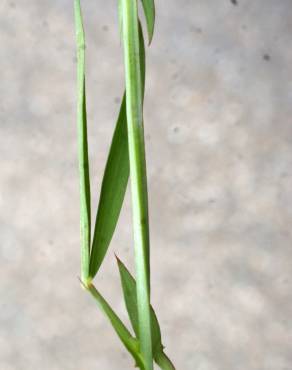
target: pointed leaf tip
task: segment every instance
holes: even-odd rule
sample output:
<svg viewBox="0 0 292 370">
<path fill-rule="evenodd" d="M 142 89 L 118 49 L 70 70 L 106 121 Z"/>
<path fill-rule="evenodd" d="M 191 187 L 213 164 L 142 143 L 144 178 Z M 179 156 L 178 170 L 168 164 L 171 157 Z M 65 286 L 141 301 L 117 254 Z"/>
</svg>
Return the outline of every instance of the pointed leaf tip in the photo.
<svg viewBox="0 0 292 370">
<path fill-rule="evenodd" d="M 146 20 L 148 36 L 149 44 L 151 44 L 153 37 L 155 21 L 155 5 L 154 0 L 140 0 L 142 1 L 142 5 L 143 7 Z"/>
</svg>

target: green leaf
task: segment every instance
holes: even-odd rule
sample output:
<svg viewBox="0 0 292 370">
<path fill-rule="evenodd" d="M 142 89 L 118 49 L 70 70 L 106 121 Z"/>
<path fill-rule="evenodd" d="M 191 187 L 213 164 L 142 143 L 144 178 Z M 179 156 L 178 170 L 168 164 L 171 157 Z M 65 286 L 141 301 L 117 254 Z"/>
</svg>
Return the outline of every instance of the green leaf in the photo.
<svg viewBox="0 0 292 370">
<path fill-rule="evenodd" d="M 138 311 L 137 310 L 137 301 L 136 282 L 134 278 L 119 258 L 117 258 L 121 281 L 125 302 L 126 306 L 132 326 L 137 338 L 139 338 Z M 155 312 L 151 305 L 151 321 L 152 343 L 153 355 L 163 350 L 163 347 L 161 341 L 161 333 L 159 324 Z"/>
<path fill-rule="evenodd" d="M 97 303 L 101 310 L 109 320 L 113 328 L 123 344 L 126 348 L 132 355 L 135 360 L 136 364 L 141 370 L 145 370 L 144 361 L 141 354 L 139 350 L 139 345 L 138 340 L 134 338 L 120 319 L 107 302 L 104 298 L 95 287 L 95 286 L 91 283 L 83 287 L 89 291 Z"/>
<path fill-rule="evenodd" d="M 141 0 L 142 2 L 143 7 L 145 15 L 147 27 L 149 41 L 149 45 L 151 42 L 153 37 L 155 21 L 155 7 L 154 0 Z"/>
<path fill-rule="evenodd" d="M 125 75 L 126 79 L 126 96 L 128 139 L 131 182 L 131 189 L 133 209 L 133 221 L 135 253 L 137 277 L 137 299 L 139 330 L 139 335 L 142 355 L 145 360 L 146 370 L 153 370 L 153 362 L 151 338 L 150 297 L 150 275 L 149 252 L 149 230 L 148 207 L 147 182 L 143 120 L 143 108 L 141 70 L 141 61 L 139 55 L 139 29 L 137 1 L 129 0 L 121 0 L 121 9 L 123 30 L 122 34 L 124 51 Z"/>
<path fill-rule="evenodd" d="M 134 278 L 120 259 L 116 257 L 117 259 L 120 275 L 123 292 L 126 306 L 133 329 L 138 339 L 139 339 L 139 331 L 138 320 L 137 303 L 136 286 L 136 282 Z M 152 347 L 153 355 L 155 362 L 159 365 L 161 369 L 166 370 L 175 370 L 174 366 L 168 358 L 163 351 L 164 347 L 162 343 L 160 326 L 156 315 L 154 310 L 151 305 L 151 321 L 152 343 Z"/>
<path fill-rule="evenodd" d="M 91 221 L 90 198 L 90 182 L 88 156 L 87 127 L 86 99 L 85 76 L 85 40 L 82 16 L 80 4 L 80 0 L 75 0 L 75 16 L 77 51 L 77 68 L 78 90 L 77 118 L 78 124 L 78 149 L 79 165 L 80 187 L 80 217 L 81 239 L 81 278 L 83 282 L 87 281 L 89 274 L 89 263 L 91 234 Z"/>
<path fill-rule="evenodd" d="M 156 354 L 155 361 L 159 367 L 163 370 L 175 370 L 175 368 L 173 364 L 169 358 L 167 357 L 163 351 L 162 351 Z"/>
<path fill-rule="evenodd" d="M 129 175 L 129 164 L 128 141 L 127 127 L 126 106 L 126 99 L 124 94 L 120 111 L 112 141 L 103 177 L 99 202 L 94 231 L 90 262 L 90 279 L 94 278 L 102 263 L 107 251 L 115 230 L 123 202 L 127 186 Z M 145 50 L 142 29 L 140 25 L 139 33 L 141 69 L 142 91 L 144 97 L 145 75 Z"/>
<path fill-rule="evenodd" d="M 96 275 L 102 263 L 105 256 L 114 232 L 119 216 L 126 191 L 129 175 L 128 140 L 127 133 L 126 110 L 126 101 L 124 96 L 112 141 L 103 177 L 99 202 L 96 219 L 92 246 L 90 264 L 90 275 L 91 279 Z"/>
</svg>

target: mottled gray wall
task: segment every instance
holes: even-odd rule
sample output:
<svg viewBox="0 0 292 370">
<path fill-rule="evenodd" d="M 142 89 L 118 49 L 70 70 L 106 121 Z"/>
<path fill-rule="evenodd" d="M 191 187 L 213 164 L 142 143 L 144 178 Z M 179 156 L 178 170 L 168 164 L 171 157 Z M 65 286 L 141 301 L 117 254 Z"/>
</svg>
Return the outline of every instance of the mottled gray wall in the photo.
<svg viewBox="0 0 292 370">
<path fill-rule="evenodd" d="M 228 0 L 157 0 L 157 26 L 153 45 L 148 51 L 148 75 L 145 119 L 146 125 L 151 221 L 153 302 L 161 322 L 165 344 L 179 370 L 292 370 L 292 283 L 292 230 L 292 0 L 241 0 L 236 7 Z M 73 23 L 72 0 L 1 0 L 0 7 L 1 82 L 0 87 L 0 282 L 0 370 L 132 370 L 132 361 L 91 299 L 80 288 L 77 278 L 79 271 L 79 220 L 75 104 L 76 66 Z M 122 54 L 117 27 L 116 1 L 84 0 L 88 53 L 88 101 L 92 187 L 96 204 L 102 172 L 123 88 Z M 113 253 L 117 252 L 133 270 L 130 200 L 128 196 L 111 250 L 96 284 L 117 310 L 126 318 Z"/>
</svg>

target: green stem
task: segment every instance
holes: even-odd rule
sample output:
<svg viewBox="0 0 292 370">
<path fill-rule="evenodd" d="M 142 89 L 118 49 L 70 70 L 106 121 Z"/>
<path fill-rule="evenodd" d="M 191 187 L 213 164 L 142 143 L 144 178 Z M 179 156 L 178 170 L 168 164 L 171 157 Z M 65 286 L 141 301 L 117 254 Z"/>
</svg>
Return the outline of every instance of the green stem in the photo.
<svg viewBox="0 0 292 370">
<path fill-rule="evenodd" d="M 141 346 L 141 352 L 145 361 L 146 370 L 153 370 L 153 362 L 151 336 L 150 303 L 150 275 L 149 252 L 149 232 L 146 170 L 142 104 L 142 92 L 141 69 L 139 54 L 139 34 L 138 19 L 137 0 L 121 0 L 122 22 L 125 70 L 126 80 L 126 95 L 128 134 L 131 186 L 133 209 L 133 219 L 135 250 L 137 290 L 137 298 L 139 329 L 139 338 Z"/>
</svg>

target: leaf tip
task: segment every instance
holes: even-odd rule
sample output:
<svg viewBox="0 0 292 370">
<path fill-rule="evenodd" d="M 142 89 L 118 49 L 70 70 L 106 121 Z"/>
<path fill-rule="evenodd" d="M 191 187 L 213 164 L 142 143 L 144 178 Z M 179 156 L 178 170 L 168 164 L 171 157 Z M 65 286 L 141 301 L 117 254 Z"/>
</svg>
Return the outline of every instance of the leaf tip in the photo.
<svg viewBox="0 0 292 370">
<path fill-rule="evenodd" d="M 118 257 L 116 253 L 114 253 L 116 260 L 119 266 L 123 263 L 122 262 L 120 258 Z"/>
</svg>

